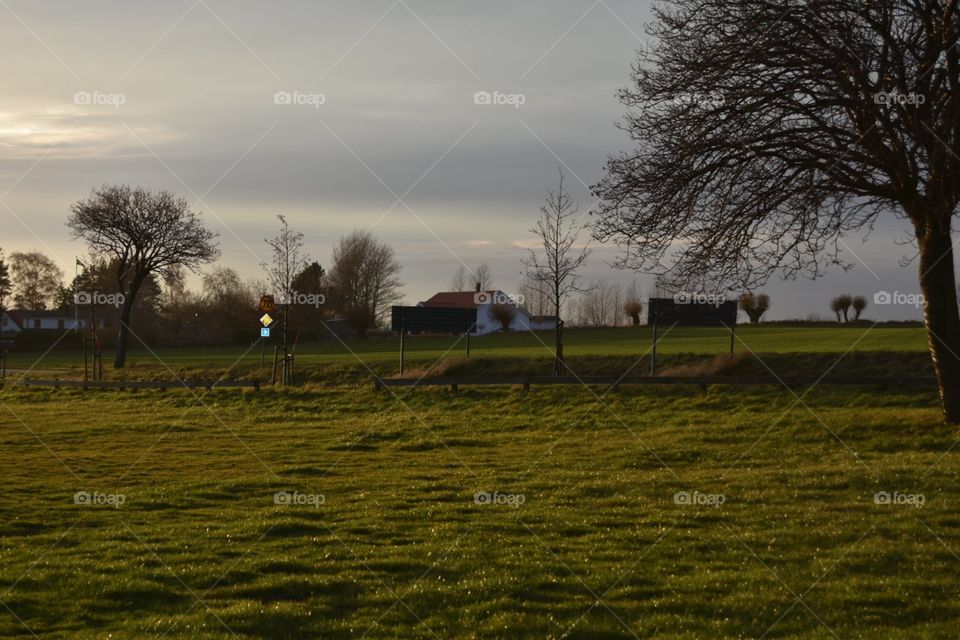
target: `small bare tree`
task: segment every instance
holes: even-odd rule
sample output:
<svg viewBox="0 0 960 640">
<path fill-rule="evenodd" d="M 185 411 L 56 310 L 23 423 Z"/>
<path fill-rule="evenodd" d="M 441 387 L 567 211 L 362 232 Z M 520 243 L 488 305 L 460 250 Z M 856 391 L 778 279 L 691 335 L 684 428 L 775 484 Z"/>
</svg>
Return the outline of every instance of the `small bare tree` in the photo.
<svg viewBox="0 0 960 640">
<path fill-rule="evenodd" d="M 73 204 L 67 224 L 75 238 L 83 238 L 94 255 L 108 257 L 114 266 L 118 286 L 124 295 L 121 311 L 114 367 L 124 368 L 129 339 L 131 315 L 138 292 L 151 275 L 169 276 L 181 266 L 196 272 L 200 265 L 214 261 L 220 253 L 215 242 L 216 234 L 204 228 L 198 214 L 190 210 L 186 200 L 166 191 L 155 192 L 140 187 L 103 186 L 93 191 L 90 197 Z"/>
<path fill-rule="evenodd" d="M 479 287 L 480 291 L 488 291 L 492 286 L 492 275 L 489 267 L 485 262 L 477 267 L 477 269 L 473 272 L 474 284 Z"/>
<path fill-rule="evenodd" d="M 462 292 L 468 289 L 466 268 L 460 264 L 451 280 L 451 290 L 457 292 Z"/>
<path fill-rule="evenodd" d="M 289 344 L 288 334 L 290 319 L 290 310 L 294 292 L 293 285 L 295 277 L 309 265 L 309 259 L 304 252 L 304 237 L 302 233 L 291 230 L 284 215 L 276 215 L 281 224 L 281 231 L 275 238 L 264 240 L 272 248 L 272 262 L 261 265 L 267 275 L 269 283 L 273 288 L 275 294 L 281 295 L 282 309 L 282 338 L 285 357 L 288 352 Z"/>
<path fill-rule="evenodd" d="M 636 326 L 640 325 L 640 316 L 642 312 L 643 306 L 642 302 L 638 299 L 634 298 L 629 298 L 624 306 L 624 311 L 630 319 L 632 325 Z"/>
<path fill-rule="evenodd" d="M 591 252 L 586 246 L 576 247 L 581 227 L 577 216 L 579 207 L 564 189 L 564 172 L 559 169 L 559 185 L 557 191 L 549 191 L 535 227 L 531 229 L 542 245 L 542 253 L 538 254 L 536 250 L 531 249 L 528 258 L 523 261 L 532 285 L 550 298 L 556 319 L 554 375 L 559 375 L 564 361 L 562 341 L 562 328 L 561 309 L 566 298 L 571 292 L 582 291 L 578 286 L 580 276 L 578 272 Z"/>
<path fill-rule="evenodd" d="M 635 279 L 630 284 L 625 293 L 626 301 L 624 307 L 624 311 L 629 318 L 632 325 L 637 326 L 640 324 L 643 307 L 641 300 L 641 295 L 639 291 L 639 285 Z"/>
</svg>

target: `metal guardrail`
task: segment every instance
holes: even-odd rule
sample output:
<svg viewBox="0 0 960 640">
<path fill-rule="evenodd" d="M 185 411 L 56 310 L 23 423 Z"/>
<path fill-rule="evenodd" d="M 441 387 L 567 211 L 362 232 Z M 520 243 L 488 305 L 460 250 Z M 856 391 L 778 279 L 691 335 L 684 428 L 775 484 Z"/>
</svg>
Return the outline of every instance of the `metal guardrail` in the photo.
<svg viewBox="0 0 960 640">
<path fill-rule="evenodd" d="M 35 386 L 61 388 L 103 389 L 190 389 L 203 388 L 207 389 L 216 388 L 252 388 L 258 392 L 260 388 L 260 381 L 126 381 L 112 380 L 108 381 L 56 380 L 45 380 L 24 379 L 0 381 L 0 386 Z"/>
<path fill-rule="evenodd" d="M 828 385 L 863 386 L 879 385 L 884 386 L 937 386 L 936 378 L 932 376 L 837 377 L 789 376 L 779 378 L 770 376 L 655 376 L 633 377 L 601 376 L 502 376 L 498 377 L 475 378 L 467 377 L 399 378 L 379 379 L 374 382 L 374 390 L 380 390 L 386 387 L 447 386 L 456 391 L 459 386 L 522 386 L 526 391 L 533 385 L 609 385 L 615 387 L 627 385 L 698 385 L 704 387 L 714 385 L 764 385 L 798 387 Z"/>
</svg>

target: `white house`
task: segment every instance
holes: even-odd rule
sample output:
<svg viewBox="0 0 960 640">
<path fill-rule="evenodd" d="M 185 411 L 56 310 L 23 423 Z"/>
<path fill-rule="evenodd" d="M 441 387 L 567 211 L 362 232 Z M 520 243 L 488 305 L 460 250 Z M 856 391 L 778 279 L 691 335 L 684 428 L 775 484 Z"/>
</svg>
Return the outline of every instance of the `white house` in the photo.
<svg viewBox="0 0 960 640">
<path fill-rule="evenodd" d="M 15 336 L 24 331 L 61 331 L 79 329 L 81 330 L 89 326 L 89 319 L 82 316 L 78 318 L 72 311 L 25 311 L 11 310 L 0 315 L 0 334 L 7 336 Z M 98 325 L 103 328 L 106 322 L 102 319 L 98 319 Z"/>
<path fill-rule="evenodd" d="M 432 307 L 477 309 L 477 328 L 473 335 L 482 335 L 504 330 L 502 324 L 492 315 L 493 304 L 502 303 L 514 307 L 516 311 L 509 327 L 510 331 L 553 330 L 556 326 L 556 318 L 552 316 L 534 316 L 521 305 L 515 303 L 508 295 L 499 290 L 463 292 L 439 292 L 427 300 L 419 303 L 418 306 Z"/>
</svg>

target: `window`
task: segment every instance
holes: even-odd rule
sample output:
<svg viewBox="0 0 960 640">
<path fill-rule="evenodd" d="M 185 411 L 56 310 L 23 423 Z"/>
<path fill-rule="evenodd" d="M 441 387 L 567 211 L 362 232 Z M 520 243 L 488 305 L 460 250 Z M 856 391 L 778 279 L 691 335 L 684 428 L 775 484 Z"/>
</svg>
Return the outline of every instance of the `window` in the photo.
<svg viewBox="0 0 960 640">
<path fill-rule="evenodd" d="M 40 329 L 41 327 L 41 320 L 38 318 L 34 318 L 33 321 L 33 328 L 36 329 Z"/>
</svg>

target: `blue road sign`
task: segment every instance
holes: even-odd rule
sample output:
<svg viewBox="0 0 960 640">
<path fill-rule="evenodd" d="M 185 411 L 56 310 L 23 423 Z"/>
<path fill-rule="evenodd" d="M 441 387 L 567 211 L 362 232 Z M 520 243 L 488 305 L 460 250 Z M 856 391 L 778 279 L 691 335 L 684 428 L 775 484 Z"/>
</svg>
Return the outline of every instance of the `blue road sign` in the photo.
<svg viewBox="0 0 960 640">
<path fill-rule="evenodd" d="M 269 327 L 263 327 L 260 329 L 260 333 L 261 337 L 270 337 L 270 335 L 271 331 Z"/>
</svg>

